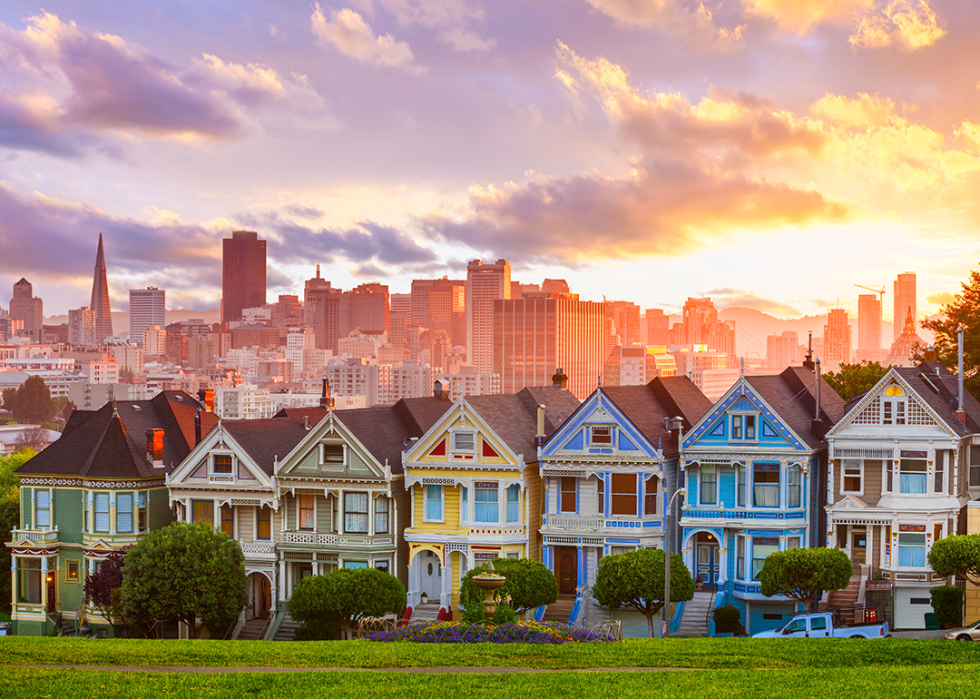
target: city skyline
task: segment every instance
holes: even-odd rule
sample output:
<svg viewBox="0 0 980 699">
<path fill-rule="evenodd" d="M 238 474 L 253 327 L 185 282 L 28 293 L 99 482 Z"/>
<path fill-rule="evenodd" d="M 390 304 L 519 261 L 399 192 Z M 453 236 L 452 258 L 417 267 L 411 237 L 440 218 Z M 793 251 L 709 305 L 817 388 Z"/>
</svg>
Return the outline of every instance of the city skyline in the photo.
<svg viewBox="0 0 980 699">
<path fill-rule="evenodd" d="M 850 0 L 829 4 L 750 0 L 697 2 L 626 3 L 610 0 L 491 4 L 459 0 L 354 0 L 274 9 L 255 2 L 208 10 L 132 3 L 123 14 L 69 3 L 13 0 L 0 9 L 0 59 L 10 80 L 0 96 L 0 157 L 7 165 L 0 180 L 0 288 L 28 278 L 52 315 L 82 306 L 91 280 L 91 250 L 99 231 L 105 234 L 112 306 L 124 309 L 130 289 L 160 286 L 175 309 L 219 307 L 221 239 L 244 227 L 269 240 L 269 294 L 298 293 L 318 260 L 325 278 L 346 289 L 374 280 L 404 293 L 414 278 L 463 277 L 467 260 L 508 258 L 518 281 L 564 278 L 585 300 L 622 299 L 677 312 L 687 297 L 711 296 L 719 308 L 747 306 L 781 317 L 823 314 L 839 299 L 852 317 L 857 313 L 857 284 L 888 285 L 905 269 L 918 272 L 920 317 L 936 312 L 980 258 L 971 199 L 980 168 L 980 89 L 967 57 L 980 17 L 962 3 Z M 107 92 L 101 88 L 110 74 L 129 76 Z"/>
</svg>

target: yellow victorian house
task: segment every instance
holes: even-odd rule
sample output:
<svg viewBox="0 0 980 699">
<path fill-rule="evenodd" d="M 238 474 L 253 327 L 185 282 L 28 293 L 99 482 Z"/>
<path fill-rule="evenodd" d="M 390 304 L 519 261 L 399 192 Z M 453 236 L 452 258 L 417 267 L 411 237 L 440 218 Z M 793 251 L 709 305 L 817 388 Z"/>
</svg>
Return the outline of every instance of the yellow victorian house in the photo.
<svg viewBox="0 0 980 699">
<path fill-rule="evenodd" d="M 402 455 L 406 485 L 411 495 L 411 526 L 405 530 L 409 563 L 408 604 L 415 609 L 414 618 L 448 613 L 457 607 L 460 581 L 468 570 L 486 560 L 501 557 L 541 559 L 541 546 L 537 533 L 543 498 L 541 479 L 538 473 L 538 446 L 573 413 L 580 403 L 568 390 L 557 387 L 526 388 L 516 394 L 463 397 Z"/>
</svg>

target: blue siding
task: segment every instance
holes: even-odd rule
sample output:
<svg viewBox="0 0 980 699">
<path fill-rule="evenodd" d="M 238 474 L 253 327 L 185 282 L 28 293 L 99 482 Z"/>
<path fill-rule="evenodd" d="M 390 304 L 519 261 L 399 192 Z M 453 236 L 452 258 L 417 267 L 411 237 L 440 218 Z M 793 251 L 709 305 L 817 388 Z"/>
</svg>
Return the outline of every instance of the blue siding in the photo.
<svg viewBox="0 0 980 699">
<path fill-rule="evenodd" d="M 736 477 L 733 469 L 729 468 L 722 468 L 719 474 L 719 494 L 721 503 L 726 507 L 735 507 L 736 499 Z"/>
<path fill-rule="evenodd" d="M 584 430 L 580 430 L 572 436 L 564 446 L 565 449 L 580 450 L 584 448 Z"/>
<path fill-rule="evenodd" d="M 727 569 L 727 580 L 731 581 L 735 579 L 735 569 L 737 554 L 736 534 L 731 534 L 728 536 L 727 545 L 728 553 L 726 557 L 728 562 Z"/>
<path fill-rule="evenodd" d="M 751 601 L 751 633 L 754 634 L 764 631 L 772 630 L 781 627 L 788 621 L 794 610 L 792 603 L 784 603 L 786 602 L 775 603 Z M 771 619 L 764 619 L 762 615 L 777 615 L 781 615 L 779 620 Z"/>
</svg>

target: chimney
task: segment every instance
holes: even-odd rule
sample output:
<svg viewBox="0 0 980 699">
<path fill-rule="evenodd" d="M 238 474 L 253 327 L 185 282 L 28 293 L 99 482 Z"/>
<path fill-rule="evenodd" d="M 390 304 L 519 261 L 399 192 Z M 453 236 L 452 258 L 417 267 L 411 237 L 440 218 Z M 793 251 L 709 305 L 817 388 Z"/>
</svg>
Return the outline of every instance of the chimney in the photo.
<svg viewBox="0 0 980 699">
<path fill-rule="evenodd" d="M 537 434 L 536 445 L 539 447 L 543 446 L 545 439 L 545 411 L 546 409 L 544 405 L 537 405 Z"/>
<path fill-rule="evenodd" d="M 568 378 L 565 374 L 562 368 L 557 368 L 555 373 L 552 377 L 553 386 L 567 391 L 568 385 Z"/>
<path fill-rule="evenodd" d="M 214 412 L 214 401 L 215 393 L 213 389 L 207 389 L 205 392 L 205 409 L 209 412 Z"/>
<path fill-rule="evenodd" d="M 309 418 L 308 414 L 303 416 L 303 421 L 304 429 L 308 432 L 310 428 L 309 423 Z"/>
<path fill-rule="evenodd" d="M 194 421 L 195 427 L 195 446 L 201 443 L 202 437 L 202 415 L 203 409 L 199 408 L 196 412 Z"/>
<path fill-rule="evenodd" d="M 936 350 L 934 345 L 929 345 L 925 350 L 923 355 L 924 361 L 929 362 L 935 362 L 937 358 Z"/>
<path fill-rule="evenodd" d="M 444 392 L 442 383 L 440 380 L 436 380 L 433 385 L 433 396 L 438 400 L 443 400 L 443 396 Z"/>
<path fill-rule="evenodd" d="M 328 410 L 332 409 L 333 403 L 327 378 L 322 378 L 322 394 L 319 403 L 319 407 Z"/>
<path fill-rule="evenodd" d="M 958 328 L 958 399 L 956 417 L 965 428 L 967 425 L 967 418 L 964 407 L 964 394 L 965 390 L 964 377 L 964 328 L 961 324 Z"/>
<path fill-rule="evenodd" d="M 829 430 L 829 426 L 821 417 L 820 395 L 821 383 L 821 363 L 818 358 L 814 363 L 816 379 L 814 394 L 815 402 L 815 416 L 811 424 L 811 431 L 818 440 L 823 440 Z"/>
<path fill-rule="evenodd" d="M 198 400 L 203 407 L 206 403 L 206 391 L 203 387 L 197 391 Z"/>
<path fill-rule="evenodd" d="M 145 435 L 147 440 L 146 446 L 147 454 L 147 460 L 156 468 L 163 467 L 163 457 L 162 459 L 164 429 L 159 428 L 154 428 L 146 431 Z"/>
</svg>

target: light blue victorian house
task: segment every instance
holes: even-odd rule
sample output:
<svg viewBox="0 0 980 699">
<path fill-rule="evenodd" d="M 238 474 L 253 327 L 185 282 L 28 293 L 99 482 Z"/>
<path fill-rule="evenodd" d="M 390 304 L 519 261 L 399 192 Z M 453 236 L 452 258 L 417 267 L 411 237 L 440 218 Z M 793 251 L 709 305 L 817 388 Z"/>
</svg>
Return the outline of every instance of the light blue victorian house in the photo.
<svg viewBox="0 0 980 699">
<path fill-rule="evenodd" d="M 539 449 L 539 469 L 544 485 L 544 504 L 540 529 L 543 563 L 554 572 L 559 589 L 559 601 L 544 612 L 543 618 L 557 621 L 610 620 L 611 612 L 596 605 L 590 594 L 601 557 L 641 548 L 663 548 L 664 508 L 676 486 L 678 429 L 670 431 L 668 421 L 678 417 L 687 431 L 712 405 L 687 377 L 658 378 L 646 385 L 598 388 Z M 618 611 L 611 615 L 624 622 L 625 634 L 647 636 L 646 619 L 637 613 Z"/>
<path fill-rule="evenodd" d="M 742 377 L 684 436 L 681 461 L 687 490 L 679 522 L 682 553 L 688 566 L 708 590 L 716 590 L 713 607 L 731 603 L 739 609 L 748 634 L 779 627 L 794 610 L 794 602 L 784 597 L 768 598 L 760 594 L 759 573 L 768 554 L 797 547 L 824 546 L 822 495 L 826 488 L 827 444 L 825 434 L 844 415 L 845 403 L 827 383 L 811 371 L 802 367 L 789 367 L 779 375 Z"/>
</svg>

